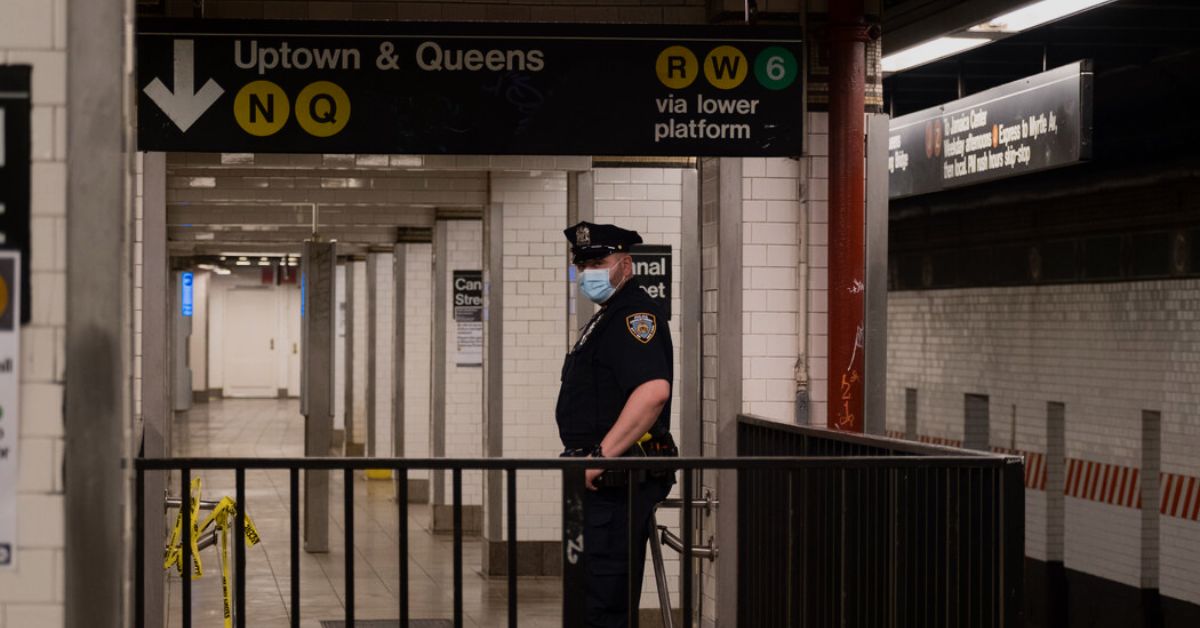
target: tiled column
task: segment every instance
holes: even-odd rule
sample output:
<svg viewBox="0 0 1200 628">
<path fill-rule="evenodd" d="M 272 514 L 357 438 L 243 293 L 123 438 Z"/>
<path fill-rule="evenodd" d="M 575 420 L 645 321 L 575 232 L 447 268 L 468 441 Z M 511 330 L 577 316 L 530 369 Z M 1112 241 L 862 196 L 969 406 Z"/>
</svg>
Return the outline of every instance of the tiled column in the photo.
<svg viewBox="0 0 1200 628">
<path fill-rule="evenodd" d="M 335 255 L 335 244 L 320 242 L 306 242 L 304 254 L 305 299 L 303 324 L 304 362 L 302 373 L 305 404 L 305 456 L 328 456 L 331 446 L 334 393 L 333 355 L 335 330 L 334 317 L 336 304 L 334 299 Z M 305 471 L 304 476 L 305 487 L 304 528 L 305 550 L 311 552 L 328 552 L 329 473 L 321 471 Z"/>
<path fill-rule="evenodd" d="M 367 434 L 367 406 L 368 392 L 373 386 L 373 382 L 367 381 L 367 355 L 371 348 L 366 343 L 370 336 L 367 332 L 367 292 L 369 292 L 367 280 L 367 263 L 365 257 L 360 257 L 347 264 L 347 280 L 354 282 L 352 317 L 347 323 L 347 330 L 353 330 L 354 349 L 353 354 L 354 359 L 346 364 L 354 370 L 353 384 L 350 388 L 350 402 L 353 408 L 346 425 L 346 456 L 360 456 L 366 454 Z"/>
<path fill-rule="evenodd" d="M 743 411 L 766 418 L 790 423 L 795 420 L 796 393 L 795 370 L 804 315 L 800 313 L 800 284 L 798 275 L 801 259 L 801 222 L 804 216 L 800 195 L 801 161 L 784 158 L 743 158 L 742 207 L 742 255 L 743 283 L 742 303 Z"/>
<path fill-rule="evenodd" d="M 804 208 L 803 217 L 805 261 L 801 268 L 806 277 L 807 286 L 800 286 L 804 296 L 807 333 L 801 353 L 801 369 L 807 374 L 808 424 L 822 426 L 827 424 L 828 332 L 828 113 L 811 111 L 808 115 L 808 149 L 804 158 L 807 168 L 804 175 L 800 198 Z"/>
<path fill-rule="evenodd" d="M 368 400 L 368 418 L 369 430 L 367 444 L 367 455 L 373 457 L 391 457 L 393 449 L 391 413 L 392 409 L 393 333 L 393 302 L 394 298 L 392 253 L 370 253 L 367 260 L 370 309 L 369 307 L 371 340 L 368 364 L 371 375 L 368 379 L 374 385 Z"/>
<path fill-rule="evenodd" d="M 432 245 L 428 243 L 408 243 L 397 247 L 397 260 L 400 256 L 399 247 L 403 247 L 404 299 L 404 316 L 398 320 L 404 327 L 403 403 L 404 429 L 404 448 L 402 455 L 413 458 L 430 457 L 430 411 L 432 308 Z M 428 503 L 430 499 L 429 471 L 412 471 L 409 475 L 409 501 L 417 503 Z"/>
<path fill-rule="evenodd" d="M 443 385 L 434 391 L 432 410 L 442 432 L 444 450 L 438 454 L 454 457 L 478 457 L 483 455 L 482 421 L 482 368 L 478 366 L 460 365 L 456 362 L 457 331 L 452 300 L 454 272 L 460 270 L 482 270 L 482 222 L 477 219 L 467 220 L 437 220 L 435 227 L 434 243 L 436 296 L 434 316 L 442 318 L 440 348 L 443 353 L 440 360 Z M 482 525 L 482 475 L 477 471 L 463 472 L 463 526 L 468 533 L 478 533 Z M 450 473 L 444 473 L 434 491 L 434 530 L 452 531 L 452 491 Z"/>
<path fill-rule="evenodd" d="M 743 244 L 747 226 L 743 224 L 744 164 L 742 159 L 703 159 L 700 164 L 702 267 L 702 401 L 704 456 L 736 456 L 736 418 L 743 409 L 743 333 L 745 322 L 743 308 L 744 289 L 747 273 L 742 268 Z M 705 613 L 701 620 L 706 625 L 733 623 L 736 616 L 736 552 L 723 552 L 717 562 L 701 565 L 701 591 Z M 704 522 L 706 530 L 712 531 L 723 548 L 735 546 L 737 531 L 737 481 L 733 473 L 705 473 L 701 485 L 714 491 L 721 504 L 714 518 Z"/>
<path fill-rule="evenodd" d="M 682 413 L 680 378 L 683 349 L 680 321 L 684 313 L 683 290 L 682 245 L 696 246 L 682 240 L 683 168 L 603 168 L 594 170 L 594 222 L 613 224 L 638 231 L 648 245 L 669 245 L 672 250 L 671 320 L 670 327 L 674 350 L 674 370 L 676 377 L 672 387 L 672 434 L 681 448 L 687 448 L 686 432 L 680 424 Z M 658 609 L 659 603 L 652 562 L 648 554 L 644 573 L 642 607 Z M 672 600 L 678 604 L 679 560 L 677 553 L 665 550 L 664 559 Z M 657 516 L 658 523 L 678 532 L 679 519 L 677 510 L 662 509 Z"/>
<path fill-rule="evenodd" d="M 567 253 L 562 231 L 567 225 L 567 182 L 565 172 L 494 172 L 491 185 L 493 206 L 485 213 L 485 374 L 488 402 L 484 404 L 486 453 L 490 457 L 552 457 L 562 450 L 553 418 L 563 357 L 566 351 Z M 519 537 L 518 571 L 524 575 L 557 574 L 561 564 L 560 545 L 561 508 L 560 475 L 551 473 L 526 472 L 518 475 Z M 494 480 L 488 486 L 483 567 L 488 574 L 503 573 L 506 564 L 503 531 L 503 492 Z"/>
</svg>

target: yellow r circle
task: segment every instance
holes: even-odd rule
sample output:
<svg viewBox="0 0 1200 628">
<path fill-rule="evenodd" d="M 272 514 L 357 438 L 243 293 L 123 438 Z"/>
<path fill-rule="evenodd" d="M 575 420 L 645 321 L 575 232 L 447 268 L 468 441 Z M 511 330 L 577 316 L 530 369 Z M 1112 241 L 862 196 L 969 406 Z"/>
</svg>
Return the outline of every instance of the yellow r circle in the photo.
<svg viewBox="0 0 1200 628">
<path fill-rule="evenodd" d="M 659 55 L 656 62 L 656 73 L 660 81 L 667 87 L 671 89 L 681 89 L 690 85 L 700 73 L 696 56 L 687 48 L 683 46 L 672 46 L 663 50 Z"/>
</svg>

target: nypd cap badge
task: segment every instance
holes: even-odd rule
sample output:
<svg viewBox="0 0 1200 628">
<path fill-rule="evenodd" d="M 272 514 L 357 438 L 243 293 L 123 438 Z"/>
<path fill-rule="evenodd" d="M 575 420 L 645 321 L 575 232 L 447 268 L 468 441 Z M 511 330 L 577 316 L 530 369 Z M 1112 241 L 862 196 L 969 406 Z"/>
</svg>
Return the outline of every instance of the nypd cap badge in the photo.
<svg viewBox="0 0 1200 628">
<path fill-rule="evenodd" d="M 641 312 L 626 316 L 627 327 L 632 336 L 644 344 L 649 343 L 655 335 L 657 327 L 655 315 L 649 313 Z"/>
</svg>

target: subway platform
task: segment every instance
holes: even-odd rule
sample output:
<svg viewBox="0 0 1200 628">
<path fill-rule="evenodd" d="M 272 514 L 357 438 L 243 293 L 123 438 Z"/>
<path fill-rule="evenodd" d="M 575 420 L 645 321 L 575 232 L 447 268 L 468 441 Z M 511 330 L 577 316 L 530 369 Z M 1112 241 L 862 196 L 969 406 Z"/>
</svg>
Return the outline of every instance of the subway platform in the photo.
<svg viewBox="0 0 1200 628">
<path fill-rule="evenodd" d="M 182 456 L 209 457 L 295 457 L 303 455 L 303 420 L 297 400 L 225 399 L 198 405 L 179 418 L 176 445 Z M 247 627 L 286 628 L 290 625 L 288 480 L 287 471 L 248 471 L 246 475 L 246 509 L 263 541 L 246 552 Z M 396 620 L 399 614 L 398 512 L 391 481 L 370 480 L 356 477 L 355 603 L 358 620 Z M 453 601 L 451 536 L 432 533 L 431 507 L 427 504 L 409 505 L 409 536 L 410 615 L 416 628 L 439 628 L 450 625 Z M 344 570 L 345 558 L 341 544 L 333 542 L 328 553 L 301 552 L 302 625 L 306 628 L 327 628 L 322 621 L 341 621 L 345 608 Z M 477 537 L 464 539 L 464 625 L 473 628 L 505 626 L 507 589 L 505 578 L 489 578 L 469 566 L 480 564 L 481 545 Z M 561 626 L 562 587 L 558 578 L 523 577 L 518 581 L 523 626 L 546 628 Z M 201 552 L 205 576 L 193 582 L 193 627 L 221 627 L 223 602 L 216 545 Z M 202 477 L 203 499 L 212 500 L 235 493 L 233 472 L 196 472 L 192 477 Z M 172 570 L 168 585 L 169 626 L 180 627 L 180 584 L 177 572 Z M 339 507 L 330 510 L 330 535 L 340 540 L 344 523 Z M 341 482 L 332 482 L 331 503 L 341 504 Z M 414 620 L 442 620 L 423 625 Z"/>
</svg>

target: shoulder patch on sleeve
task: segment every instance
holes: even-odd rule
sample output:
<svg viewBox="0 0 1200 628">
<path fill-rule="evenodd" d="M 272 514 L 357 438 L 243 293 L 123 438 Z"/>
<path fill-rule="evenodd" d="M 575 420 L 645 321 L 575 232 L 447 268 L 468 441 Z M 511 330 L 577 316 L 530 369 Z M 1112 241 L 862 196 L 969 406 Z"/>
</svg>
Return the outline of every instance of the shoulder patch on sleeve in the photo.
<svg viewBox="0 0 1200 628">
<path fill-rule="evenodd" d="M 657 327 L 655 315 L 647 312 L 637 312 L 626 317 L 626 321 L 627 327 L 632 336 L 643 344 L 649 343 L 656 333 Z"/>
</svg>

